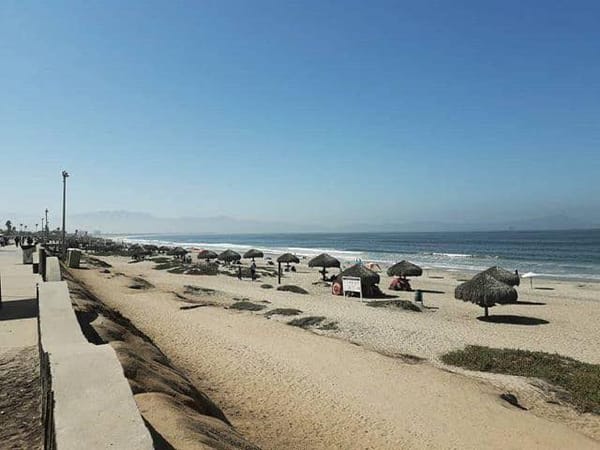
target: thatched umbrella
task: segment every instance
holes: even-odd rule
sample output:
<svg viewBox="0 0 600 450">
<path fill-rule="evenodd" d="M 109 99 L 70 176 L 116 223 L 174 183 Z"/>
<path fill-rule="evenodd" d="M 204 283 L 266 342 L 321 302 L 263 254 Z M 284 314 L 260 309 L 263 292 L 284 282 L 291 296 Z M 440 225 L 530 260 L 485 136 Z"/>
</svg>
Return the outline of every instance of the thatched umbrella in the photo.
<svg viewBox="0 0 600 450">
<path fill-rule="evenodd" d="M 225 262 L 230 263 L 228 262 L 238 261 L 241 259 L 241 255 L 238 253 L 230 249 L 225 251 L 218 255 L 218 259 L 219 259 Z"/>
<path fill-rule="evenodd" d="M 516 290 L 512 287 L 499 281 L 492 276 L 484 272 L 473 277 L 472 279 L 457 286 L 455 290 L 455 298 L 474 303 L 485 309 L 485 317 L 488 317 L 488 308 L 498 304 L 506 304 L 516 302 L 518 295 Z"/>
<path fill-rule="evenodd" d="M 422 268 L 416 265 L 405 260 L 397 263 L 392 266 L 386 271 L 389 276 L 400 276 L 405 277 L 418 276 L 422 276 Z"/>
<path fill-rule="evenodd" d="M 159 249 L 160 248 L 156 245 L 152 244 L 146 244 L 142 247 L 144 247 L 144 249 L 151 253 L 157 252 Z"/>
<path fill-rule="evenodd" d="M 202 250 L 198 253 L 197 258 L 200 259 L 204 259 L 208 261 L 212 259 L 218 258 L 218 254 L 216 252 L 209 250 Z"/>
<path fill-rule="evenodd" d="M 510 286 L 520 286 L 520 278 L 518 274 L 513 272 L 508 271 L 498 266 L 494 266 L 489 268 L 481 273 L 486 273 L 490 275 L 499 281 L 509 285 Z"/>
<path fill-rule="evenodd" d="M 336 267 L 340 268 L 341 265 L 339 260 L 331 256 L 326 253 L 323 253 L 311 259 L 308 264 L 309 267 L 321 267 L 323 268 L 322 272 L 323 280 L 325 280 L 326 268 Z"/>
<path fill-rule="evenodd" d="M 277 258 L 277 262 L 280 263 L 285 263 L 289 265 L 291 263 L 296 263 L 296 264 L 300 263 L 300 261 L 298 257 L 291 253 L 285 253 Z"/>
<path fill-rule="evenodd" d="M 355 264 L 341 272 L 336 279 L 337 282 L 342 283 L 342 277 L 359 277 L 361 281 L 362 296 L 369 297 L 374 293 L 372 288 L 380 282 L 380 275 L 369 269 L 362 264 Z"/>
<path fill-rule="evenodd" d="M 161 253 L 167 253 L 171 251 L 171 247 L 162 245 L 164 246 L 160 246 L 158 250 L 160 254 Z"/>
<path fill-rule="evenodd" d="M 177 258 L 184 259 L 186 254 L 190 252 L 182 247 L 175 247 L 168 252 L 168 254 L 176 257 Z"/>
<path fill-rule="evenodd" d="M 244 253 L 243 257 L 246 259 L 250 258 L 254 261 L 255 258 L 263 258 L 264 256 L 263 252 L 259 250 L 255 249 L 251 249 Z"/>
</svg>

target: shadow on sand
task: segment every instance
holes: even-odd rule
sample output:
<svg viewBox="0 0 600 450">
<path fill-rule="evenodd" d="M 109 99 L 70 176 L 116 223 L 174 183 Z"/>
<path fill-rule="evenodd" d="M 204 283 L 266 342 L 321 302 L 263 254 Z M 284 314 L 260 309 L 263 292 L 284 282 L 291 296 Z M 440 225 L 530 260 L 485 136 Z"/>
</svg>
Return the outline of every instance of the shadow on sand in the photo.
<svg viewBox="0 0 600 450">
<path fill-rule="evenodd" d="M 0 321 L 17 320 L 37 317 L 38 312 L 37 301 L 36 299 L 22 299 L 24 300 L 4 301 L 0 310 Z"/>
<path fill-rule="evenodd" d="M 544 290 L 551 291 L 555 290 L 554 288 L 550 287 L 534 287 L 534 289 L 539 290 Z"/>
<path fill-rule="evenodd" d="M 420 289 L 419 289 L 422 293 L 435 294 L 445 294 L 445 291 L 434 290 Z"/>
<path fill-rule="evenodd" d="M 526 305 L 539 306 L 543 306 L 547 304 L 543 302 L 524 301 L 516 301 L 516 302 L 512 304 L 517 305 Z"/>
<path fill-rule="evenodd" d="M 495 323 L 522 325 L 530 326 L 537 325 L 542 325 L 550 323 L 546 320 L 538 318 L 525 316 L 505 315 L 490 315 L 489 317 L 481 316 L 476 319 L 484 322 Z"/>
</svg>

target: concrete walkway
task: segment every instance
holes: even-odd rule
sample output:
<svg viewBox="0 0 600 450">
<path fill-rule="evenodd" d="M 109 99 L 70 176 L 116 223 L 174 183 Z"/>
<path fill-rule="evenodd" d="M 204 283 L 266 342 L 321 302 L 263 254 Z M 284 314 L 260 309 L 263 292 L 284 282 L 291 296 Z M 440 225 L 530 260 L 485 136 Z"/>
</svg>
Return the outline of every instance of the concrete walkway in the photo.
<svg viewBox="0 0 600 450">
<path fill-rule="evenodd" d="M 12 245 L 5 247 L 0 247 L 0 277 L 2 292 L 2 307 L 0 311 L 0 353 L 11 350 L 37 345 L 37 320 L 36 283 L 41 282 L 41 276 L 32 273 L 32 265 L 22 265 L 21 250 Z"/>
<path fill-rule="evenodd" d="M 43 432 L 40 414 L 41 402 L 41 389 L 39 375 L 39 357 L 37 341 L 37 304 L 35 296 L 35 285 L 42 280 L 38 275 L 32 273 L 32 265 L 22 265 L 21 251 L 14 246 L 0 247 L 0 278 L 2 285 L 2 307 L 0 311 L 0 415 L 0 447 L 9 449 L 26 448 L 34 449 L 41 448 Z"/>
</svg>

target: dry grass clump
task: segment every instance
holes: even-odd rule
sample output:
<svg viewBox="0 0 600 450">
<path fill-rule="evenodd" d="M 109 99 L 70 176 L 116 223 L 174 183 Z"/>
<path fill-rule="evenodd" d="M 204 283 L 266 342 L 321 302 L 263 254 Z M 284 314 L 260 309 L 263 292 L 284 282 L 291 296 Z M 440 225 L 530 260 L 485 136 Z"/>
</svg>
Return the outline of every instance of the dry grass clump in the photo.
<svg viewBox="0 0 600 450">
<path fill-rule="evenodd" d="M 416 312 L 422 312 L 421 308 L 417 305 L 410 301 L 406 300 L 388 300 L 384 301 L 372 301 L 366 302 L 367 306 L 376 307 L 383 307 L 393 309 L 399 309 Z"/>
<path fill-rule="evenodd" d="M 150 289 L 155 287 L 154 285 L 143 278 L 139 277 L 135 277 L 132 279 L 133 283 L 129 287 L 130 289 L 141 290 L 145 290 Z"/>
<path fill-rule="evenodd" d="M 512 349 L 499 349 L 480 346 L 468 346 L 463 350 L 457 350 L 444 354 L 441 358 L 444 363 L 464 368 L 470 370 L 537 378 L 564 390 L 564 399 L 573 405 L 580 411 L 586 413 L 600 414 L 600 365 L 581 362 L 571 358 L 555 354 Z"/>
<path fill-rule="evenodd" d="M 85 260 L 91 265 L 98 267 L 106 268 L 110 268 L 113 266 L 112 265 L 100 259 L 93 257 L 89 255 L 85 255 Z"/>
<path fill-rule="evenodd" d="M 308 291 L 298 286 L 294 285 L 282 285 L 284 286 L 279 286 L 277 289 L 278 291 L 291 292 L 299 294 L 308 294 Z"/>
<path fill-rule="evenodd" d="M 292 308 L 277 308 L 264 313 L 265 317 L 269 318 L 274 315 L 292 316 L 302 314 L 302 311 L 298 309 Z"/>
<path fill-rule="evenodd" d="M 239 310 L 254 311 L 259 311 L 266 308 L 266 306 L 265 305 L 261 305 L 247 301 L 240 301 L 233 304 L 228 308 L 231 309 Z"/>
<path fill-rule="evenodd" d="M 263 283 L 260 287 L 264 289 L 272 289 L 273 287 L 273 285 L 266 283 L 264 285 Z"/>
<path fill-rule="evenodd" d="M 206 288 L 198 286 L 190 285 L 185 285 L 184 288 L 184 293 L 186 294 L 199 295 L 213 295 L 217 292 L 214 289 Z"/>
<path fill-rule="evenodd" d="M 219 271 L 218 270 L 218 266 L 214 264 L 199 264 L 201 265 L 194 266 L 184 271 L 185 274 L 192 275 L 207 275 L 214 276 L 218 275 Z"/>
<path fill-rule="evenodd" d="M 327 318 L 323 316 L 306 316 L 308 317 L 298 318 L 294 319 L 288 322 L 287 321 L 288 325 L 294 326 L 306 329 L 319 325 Z"/>
</svg>

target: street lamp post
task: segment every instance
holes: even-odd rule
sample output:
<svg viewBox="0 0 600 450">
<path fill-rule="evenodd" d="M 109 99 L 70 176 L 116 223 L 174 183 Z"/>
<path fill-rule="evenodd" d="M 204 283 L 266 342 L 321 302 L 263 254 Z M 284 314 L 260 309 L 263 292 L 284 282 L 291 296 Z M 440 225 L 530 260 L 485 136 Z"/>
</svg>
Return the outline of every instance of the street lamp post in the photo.
<svg viewBox="0 0 600 450">
<path fill-rule="evenodd" d="M 63 180 L 63 200 L 62 223 L 62 255 L 64 259 L 66 252 L 66 213 L 66 181 L 69 176 L 68 172 L 63 170 L 62 174 Z"/>
<path fill-rule="evenodd" d="M 48 238 L 49 229 L 48 226 L 48 210 L 46 207 L 45 212 L 45 227 L 43 231 L 44 231 L 44 244 L 47 244 Z"/>
</svg>

